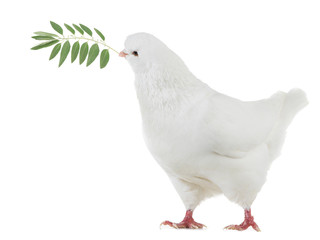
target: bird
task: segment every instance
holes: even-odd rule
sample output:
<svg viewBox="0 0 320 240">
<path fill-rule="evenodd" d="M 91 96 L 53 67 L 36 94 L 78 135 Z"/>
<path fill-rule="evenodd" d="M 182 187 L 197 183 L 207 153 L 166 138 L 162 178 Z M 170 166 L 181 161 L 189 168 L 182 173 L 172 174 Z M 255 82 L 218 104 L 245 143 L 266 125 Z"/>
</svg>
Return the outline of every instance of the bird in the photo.
<svg viewBox="0 0 320 240">
<path fill-rule="evenodd" d="M 134 83 L 141 114 L 143 134 L 147 147 L 153 157 L 166 173 L 185 206 L 186 212 L 182 221 L 178 223 L 167 221 L 162 222 L 160 226 L 167 226 L 178 229 L 184 228 L 195 229 L 204 229 L 206 225 L 196 222 L 193 218 L 194 209 L 205 199 L 222 194 L 229 200 L 239 205 L 244 211 L 244 221 L 240 224 L 229 225 L 224 229 L 242 231 L 247 229 L 251 226 L 256 232 L 261 230 L 254 220 L 251 210 L 251 206 L 266 180 L 267 173 L 272 163 L 280 154 L 286 135 L 286 130 L 297 113 L 309 103 L 305 93 L 302 89 L 295 88 L 287 92 L 279 91 L 269 97 L 254 101 L 244 101 L 236 99 L 216 91 L 200 80 L 192 73 L 181 58 L 164 43 L 152 34 L 140 32 L 128 36 L 125 41 L 124 48 L 118 56 L 125 58 L 133 70 L 135 78 Z"/>
</svg>

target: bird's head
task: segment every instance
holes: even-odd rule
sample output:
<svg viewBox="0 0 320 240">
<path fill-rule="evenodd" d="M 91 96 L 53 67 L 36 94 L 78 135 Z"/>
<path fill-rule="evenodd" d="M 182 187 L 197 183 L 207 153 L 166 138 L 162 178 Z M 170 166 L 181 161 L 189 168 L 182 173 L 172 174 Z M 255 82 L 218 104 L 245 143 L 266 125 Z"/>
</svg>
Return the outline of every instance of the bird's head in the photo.
<svg viewBox="0 0 320 240">
<path fill-rule="evenodd" d="M 161 41 L 152 35 L 147 33 L 137 33 L 128 36 L 125 42 L 125 48 L 119 55 L 120 57 L 124 57 L 129 63 L 133 69 L 136 74 L 147 72 L 153 69 L 158 69 L 179 68 L 183 67 L 186 68 L 184 64 L 180 58 L 172 51 Z"/>
</svg>

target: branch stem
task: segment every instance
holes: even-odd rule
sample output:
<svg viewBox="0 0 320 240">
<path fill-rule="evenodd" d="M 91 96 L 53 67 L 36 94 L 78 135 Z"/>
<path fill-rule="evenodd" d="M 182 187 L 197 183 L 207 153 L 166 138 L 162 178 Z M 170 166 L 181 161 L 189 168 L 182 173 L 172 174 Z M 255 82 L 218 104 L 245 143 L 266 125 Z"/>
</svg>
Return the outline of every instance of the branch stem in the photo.
<svg viewBox="0 0 320 240">
<path fill-rule="evenodd" d="M 62 36 L 64 37 L 60 37 L 57 39 L 62 40 L 85 40 L 92 41 L 98 44 L 100 44 L 104 46 L 118 54 L 120 53 L 113 48 L 106 44 L 105 41 L 99 40 L 101 41 L 97 40 L 93 39 L 95 38 L 87 38 L 83 36 L 80 37 L 73 35 L 66 37 Z"/>
</svg>

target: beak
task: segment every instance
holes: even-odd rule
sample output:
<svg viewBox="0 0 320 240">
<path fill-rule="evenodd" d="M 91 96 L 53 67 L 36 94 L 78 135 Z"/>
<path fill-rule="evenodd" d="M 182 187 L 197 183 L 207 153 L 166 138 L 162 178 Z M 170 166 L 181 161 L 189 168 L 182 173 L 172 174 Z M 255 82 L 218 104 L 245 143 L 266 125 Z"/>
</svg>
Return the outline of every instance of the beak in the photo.
<svg viewBox="0 0 320 240">
<path fill-rule="evenodd" d="M 119 54 L 120 57 L 125 57 L 129 54 L 124 52 L 125 51 L 121 51 Z"/>
</svg>

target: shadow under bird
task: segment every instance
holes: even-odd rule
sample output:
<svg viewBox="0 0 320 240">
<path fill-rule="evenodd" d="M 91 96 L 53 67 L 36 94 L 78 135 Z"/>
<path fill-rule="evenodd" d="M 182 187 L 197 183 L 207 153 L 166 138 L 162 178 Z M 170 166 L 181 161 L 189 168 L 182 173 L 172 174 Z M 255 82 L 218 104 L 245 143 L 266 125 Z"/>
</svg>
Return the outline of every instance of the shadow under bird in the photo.
<svg viewBox="0 0 320 240">
<path fill-rule="evenodd" d="M 176 228 L 202 228 L 206 226 L 196 222 L 192 216 L 193 212 L 202 200 L 223 193 L 229 200 L 238 204 L 244 209 L 245 215 L 244 221 L 238 225 L 229 225 L 225 229 L 244 230 L 251 226 L 255 231 L 260 231 L 251 214 L 251 206 L 266 180 L 266 176 L 271 163 L 279 156 L 285 137 L 287 129 L 297 112 L 308 104 L 304 91 L 298 89 L 294 89 L 287 92 L 278 92 L 266 99 L 255 101 L 242 101 L 217 92 L 195 77 L 181 59 L 161 41 L 149 33 L 137 33 L 127 37 L 124 50 L 120 53 L 130 64 L 135 74 L 135 85 L 141 111 L 145 141 L 148 148 L 157 162 L 167 174 L 186 207 L 186 215 L 180 223 L 165 221 L 161 224 Z"/>
</svg>

